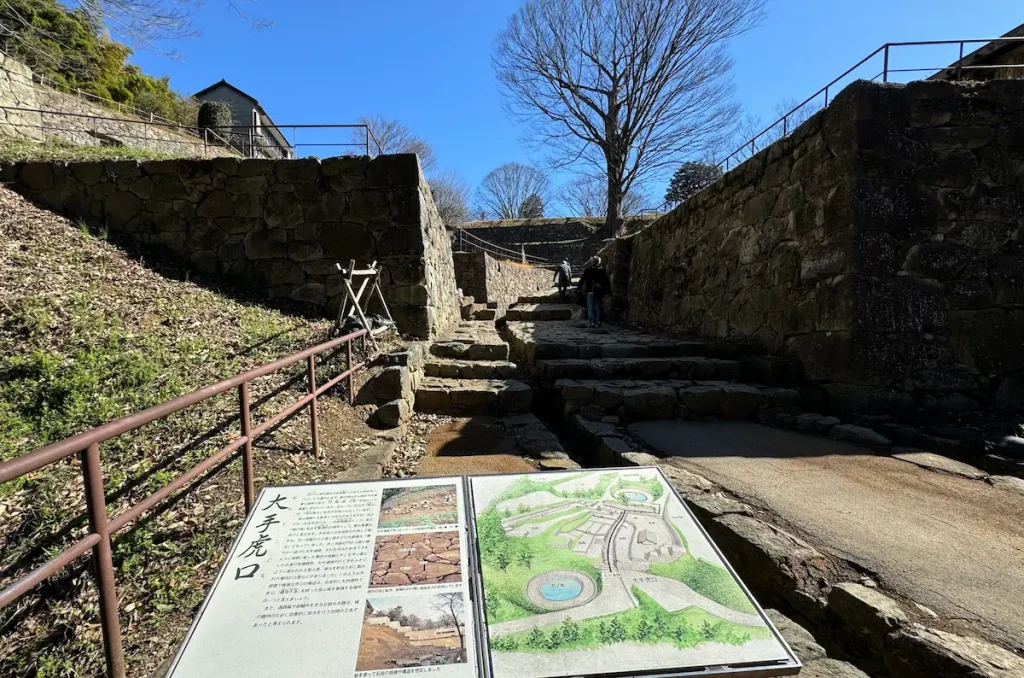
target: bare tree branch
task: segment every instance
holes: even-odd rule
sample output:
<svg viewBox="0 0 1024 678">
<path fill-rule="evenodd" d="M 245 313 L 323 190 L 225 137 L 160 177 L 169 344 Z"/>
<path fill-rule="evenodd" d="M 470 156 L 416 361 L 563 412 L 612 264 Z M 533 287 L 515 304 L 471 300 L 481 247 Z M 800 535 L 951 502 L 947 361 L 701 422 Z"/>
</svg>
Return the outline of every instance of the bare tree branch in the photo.
<svg viewBox="0 0 1024 678">
<path fill-rule="evenodd" d="M 428 181 L 435 204 L 445 226 L 453 227 L 462 224 L 468 216 L 468 201 L 470 189 L 464 179 L 454 170 L 446 169 L 434 173 Z"/>
<path fill-rule="evenodd" d="M 685 159 L 703 155 L 722 138 L 729 136 L 739 109 L 732 103 L 731 62 L 726 51 L 729 40 L 756 25 L 763 13 L 764 0 L 529 0 L 510 20 L 496 40 L 493 62 L 510 114 L 529 125 L 531 139 L 556 165 L 582 164 L 601 174 L 606 184 L 606 235 L 613 235 L 620 226 L 624 199 L 631 189 L 667 172 Z"/>
<path fill-rule="evenodd" d="M 565 216 L 574 216 L 605 217 L 607 209 L 607 185 L 604 178 L 591 175 L 581 175 L 563 185 L 559 191 L 558 198 L 567 210 Z M 648 199 L 645 195 L 633 187 L 622 198 L 621 213 L 623 217 L 633 216 L 643 209 Z"/>
<path fill-rule="evenodd" d="M 378 116 L 363 116 L 357 121 L 369 128 L 379 147 L 380 154 L 411 153 L 418 155 L 421 167 L 424 173 L 429 173 L 436 167 L 437 161 L 432 147 L 423 139 L 415 134 L 405 125 L 399 121 Z M 362 131 L 353 132 L 353 140 L 360 145 L 364 140 Z M 370 146 L 370 153 L 372 157 L 378 155 L 378 146 L 371 141 Z"/>
<path fill-rule="evenodd" d="M 493 219 L 512 219 L 523 218 L 523 207 L 526 199 L 535 194 L 544 203 L 548 202 L 550 187 L 550 182 L 544 173 L 535 167 L 514 163 L 508 163 L 499 167 L 487 174 L 476 191 L 476 202 L 478 210 L 486 211 Z"/>
</svg>

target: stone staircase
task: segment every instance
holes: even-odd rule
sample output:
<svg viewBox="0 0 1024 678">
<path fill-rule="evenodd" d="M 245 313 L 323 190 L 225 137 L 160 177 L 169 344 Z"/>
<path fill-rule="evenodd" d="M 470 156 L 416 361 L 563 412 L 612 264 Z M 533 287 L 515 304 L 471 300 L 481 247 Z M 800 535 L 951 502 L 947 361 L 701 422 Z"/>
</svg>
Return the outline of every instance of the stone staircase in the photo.
<svg viewBox="0 0 1024 678">
<path fill-rule="evenodd" d="M 430 346 L 429 354 L 424 364 L 424 376 L 417 385 L 415 396 L 416 411 L 461 415 L 526 413 L 530 411 L 533 392 L 529 385 L 512 377 L 516 374 L 517 366 L 509 360 L 509 346 L 498 334 L 492 321 L 464 321 L 450 335 Z"/>
</svg>

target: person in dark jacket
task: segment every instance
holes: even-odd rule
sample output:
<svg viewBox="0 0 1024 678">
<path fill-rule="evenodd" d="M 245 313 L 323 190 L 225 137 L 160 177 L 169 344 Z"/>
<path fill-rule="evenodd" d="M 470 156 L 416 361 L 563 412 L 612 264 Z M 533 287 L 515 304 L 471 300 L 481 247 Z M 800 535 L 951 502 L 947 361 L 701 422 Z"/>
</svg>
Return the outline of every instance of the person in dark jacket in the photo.
<svg viewBox="0 0 1024 678">
<path fill-rule="evenodd" d="M 591 327 L 601 327 L 603 323 L 603 300 L 606 295 L 610 295 L 612 291 L 610 279 L 602 264 L 600 257 L 595 256 L 581 276 L 579 283 L 579 288 L 587 301 L 588 316 Z"/>
<path fill-rule="evenodd" d="M 571 267 L 567 261 L 563 260 L 556 270 L 555 273 L 554 279 L 557 283 L 557 287 L 560 295 L 563 300 L 566 298 L 566 293 L 571 283 Z"/>
</svg>

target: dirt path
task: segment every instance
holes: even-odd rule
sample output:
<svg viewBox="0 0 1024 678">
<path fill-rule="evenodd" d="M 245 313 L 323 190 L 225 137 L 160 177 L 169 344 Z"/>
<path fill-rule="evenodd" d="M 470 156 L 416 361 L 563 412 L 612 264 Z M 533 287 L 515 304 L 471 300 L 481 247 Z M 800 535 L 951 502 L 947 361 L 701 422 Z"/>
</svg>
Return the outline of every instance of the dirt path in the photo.
<svg viewBox="0 0 1024 678">
<path fill-rule="evenodd" d="M 1019 650 L 1024 648 L 1024 504 L 1019 495 L 976 481 L 929 471 L 899 460 L 873 454 L 863 448 L 814 436 L 744 423 L 663 421 L 633 425 L 631 431 L 676 464 L 702 475 L 756 505 L 763 506 L 800 530 L 811 542 L 875 571 L 884 586 L 937 612 L 942 618 L 967 623 L 979 635 Z"/>
</svg>

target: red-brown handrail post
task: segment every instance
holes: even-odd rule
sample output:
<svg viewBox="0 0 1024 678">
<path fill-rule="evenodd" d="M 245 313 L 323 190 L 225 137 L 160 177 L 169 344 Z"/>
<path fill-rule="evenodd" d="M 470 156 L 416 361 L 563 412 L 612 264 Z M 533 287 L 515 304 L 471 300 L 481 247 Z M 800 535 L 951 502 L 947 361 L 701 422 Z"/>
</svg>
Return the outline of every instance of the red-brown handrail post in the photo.
<svg viewBox="0 0 1024 678">
<path fill-rule="evenodd" d="M 347 378 L 348 384 L 348 398 L 350 406 L 354 404 L 354 383 L 353 374 L 351 373 L 353 361 L 352 354 L 352 342 L 350 341 L 346 343 L 347 355 L 347 360 L 346 369 L 350 372 Z M 365 335 L 363 336 L 364 347 L 365 349 Z"/>
<path fill-rule="evenodd" d="M 313 450 L 317 458 L 322 458 L 322 454 L 319 442 L 318 427 L 318 419 L 316 389 L 315 360 L 315 355 L 310 355 L 307 359 L 307 367 L 309 387 L 309 391 L 312 396 L 310 402 L 311 434 Z M 350 345 L 351 341 L 346 343 Z"/>
<path fill-rule="evenodd" d="M 243 382 L 239 387 L 239 400 L 241 427 L 241 434 L 246 439 L 243 448 L 243 460 L 242 467 L 245 510 L 247 515 L 252 508 L 255 495 L 252 445 L 251 434 L 251 415 L 250 411 L 248 382 Z"/>
<path fill-rule="evenodd" d="M 125 678 L 124 656 L 120 630 L 118 605 L 115 587 L 109 524 L 106 509 L 103 478 L 98 443 L 92 443 L 81 455 L 89 525 L 91 531 L 99 536 L 100 540 L 92 550 L 93 561 L 99 597 L 99 607 L 108 678 Z"/>
</svg>

